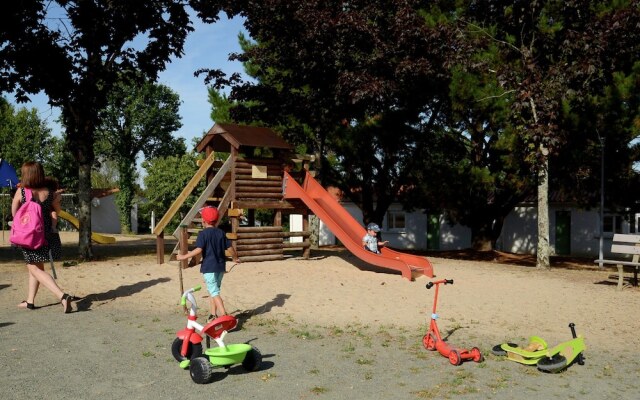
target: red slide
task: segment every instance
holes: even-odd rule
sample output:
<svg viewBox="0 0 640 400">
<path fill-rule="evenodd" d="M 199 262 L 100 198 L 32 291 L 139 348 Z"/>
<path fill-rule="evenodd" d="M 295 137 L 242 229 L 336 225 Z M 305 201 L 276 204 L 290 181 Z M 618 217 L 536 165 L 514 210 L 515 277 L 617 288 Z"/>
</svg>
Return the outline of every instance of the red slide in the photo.
<svg viewBox="0 0 640 400">
<path fill-rule="evenodd" d="M 285 199 L 299 198 L 312 211 L 355 256 L 368 263 L 381 267 L 400 271 L 403 277 L 412 280 L 415 276 L 423 274 L 429 277 L 433 277 L 433 269 L 431 264 L 426 258 L 402 253 L 383 247 L 380 255 L 368 251 L 363 248 L 361 242 L 366 232 L 364 227 L 359 223 L 307 172 L 302 187 L 285 171 L 283 186 L 284 195 Z"/>
</svg>

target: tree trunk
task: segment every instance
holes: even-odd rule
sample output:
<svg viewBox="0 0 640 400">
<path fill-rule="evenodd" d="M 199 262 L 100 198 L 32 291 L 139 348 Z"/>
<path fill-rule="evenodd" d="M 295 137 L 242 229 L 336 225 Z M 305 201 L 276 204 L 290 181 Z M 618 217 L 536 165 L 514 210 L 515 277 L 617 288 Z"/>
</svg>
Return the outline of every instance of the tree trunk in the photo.
<svg viewBox="0 0 640 400">
<path fill-rule="evenodd" d="M 79 203 L 78 209 L 79 231 L 79 256 L 81 259 L 88 260 L 93 258 L 91 239 L 91 163 L 81 162 L 79 166 L 78 197 Z"/>
<path fill-rule="evenodd" d="M 89 260 L 93 258 L 91 235 L 91 171 L 94 160 L 94 126 L 81 110 L 69 108 L 62 111 L 65 116 L 65 124 L 68 130 L 67 143 L 74 153 L 74 157 L 78 163 L 78 199 L 79 203 L 78 208 L 79 232 L 79 259 Z"/>
<path fill-rule="evenodd" d="M 489 251 L 493 250 L 493 244 L 495 241 L 492 237 L 492 231 L 491 227 L 486 224 L 478 227 L 471 227 L 471 242 L 473 250 L 478 251 Z"/>
<path fill-rule="evenodd" d="M 549 185 L 548 182 L 548 153 L 547 149 L 541 146 L 541 150 L 543 155 L 544 160 L 543 164 L 538 171 L 538 194 L 537 198 L 538 230 L 537 257 L 536 267 L 542 269 L 550 269 L 549 227 L 549 219 L 548 196 Z"/>
<path fill-rule="evenodd" d="M 493 247 L 491 238 L 483 235 L 484 236 L 476 236 L 472 238 L 472 246 L 473 250 L 483 252 L 493 251 Z"/>
</svg>

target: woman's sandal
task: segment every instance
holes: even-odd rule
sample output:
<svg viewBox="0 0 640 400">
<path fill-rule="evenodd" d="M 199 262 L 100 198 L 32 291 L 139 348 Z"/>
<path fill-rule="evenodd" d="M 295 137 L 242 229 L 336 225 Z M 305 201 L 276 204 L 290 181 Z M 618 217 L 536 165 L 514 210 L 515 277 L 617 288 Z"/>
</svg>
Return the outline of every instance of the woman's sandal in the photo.
<svg viewBox="0 0 640 400">
<path fill-rule="evenodd" d="M 64 309 L 64 313 L 70 313 L 72 309 L 71 304 L 72 296 L 68 295 L 69 294 L 64 293 L 61 299 L 61 305 L 62 303 Z"/>
<path fill-rule="evenodd" d="M 33 303 L 30 303 L 25 300 L 18 304 L 17 308 L 23 308 L 27 309 L 32 310 L 36 308 Z"/>
</svg>

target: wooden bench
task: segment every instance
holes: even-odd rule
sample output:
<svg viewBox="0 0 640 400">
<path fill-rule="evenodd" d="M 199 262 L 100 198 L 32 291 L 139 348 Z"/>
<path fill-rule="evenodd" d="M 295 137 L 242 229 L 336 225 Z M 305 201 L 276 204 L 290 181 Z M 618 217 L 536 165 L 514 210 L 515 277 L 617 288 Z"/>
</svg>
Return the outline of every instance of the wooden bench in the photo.
<svg viewBox="0 0 640 400">
<path fill-rule="evenodd" d="M 611 250 L 611 254 L 618 254 L 622 256 L 627 256 L 627 260 L 616 260 L 598 259 L 593 262 L 603 264 L 616 265 L 618 270 L 618 290 L 622 290 L 624 279 L 624 267 L 631 267 L 634 274 L 632 284 L 634 286 L 638 286 L 638 270 L 640 267 L 640 234 L 614 234 Z M 629 255 L 632 258 L 629 260 Z"/>
</svg>

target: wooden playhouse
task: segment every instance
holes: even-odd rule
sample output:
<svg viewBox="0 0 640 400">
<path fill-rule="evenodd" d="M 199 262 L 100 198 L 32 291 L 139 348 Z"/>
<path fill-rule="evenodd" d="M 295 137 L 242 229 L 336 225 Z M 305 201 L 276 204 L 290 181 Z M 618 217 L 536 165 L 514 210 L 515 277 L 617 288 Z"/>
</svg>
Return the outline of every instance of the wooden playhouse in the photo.
<svg viewBox="0 0 640 400">
<path fill-rule="evenodd" d="M 155 227 L 153 233 L 157 237 L 157 263 L 164 264 L 164 230 L 179 211 L 186 199 L 199 185 L 202 179 L 206 179 L 207 185 L 193 206 L 182 218 L 179 227 L 171 234 L 179 240 L 170 257 L 174 260 L 181 248 L 184 253 L 190 244 L 195 243 L 195 238 L 202 227 L 198 212 L 203 206 L 212 205 L 219 209 L 220 221 L 226 220 L 227 237 L 231 239 L 241 261 L 264 261 L 284 258 L 284 250 L 290 248 L 302 249 L 304 257 L 308 258 L 310 247 L 308 225 L 309 209 L 298 200 L 284 200 L 283 195 L 283 175 L 285 170 L 289 172 L 296 163 L 301 164 L 303 170 L 308 169 L 310 158 L 294 156 L 292 147 L 269 128 L 229 124 L 215 124 L 197 145 L 197 151 L 205 154 L 205 159 L 199 163 L 199 168 L 178 197 Z M 303 214 L 302 230 L 294 232 L 283 230 L 282 217 L 291 214 Z M 274 210 L 273 224 L 269 226 L 255 226 L 255 212 L 260 209 Z M 302 241 L 289 241 L 293 237 L 303 237 Z M 220 160 L 222 153 L 228 154 L 226 160 Z M 182 266 L 186 268 L 186 260 Z"/>
</svg>

